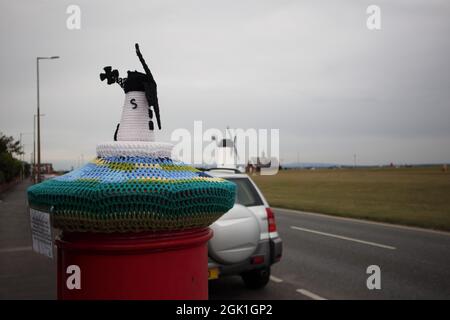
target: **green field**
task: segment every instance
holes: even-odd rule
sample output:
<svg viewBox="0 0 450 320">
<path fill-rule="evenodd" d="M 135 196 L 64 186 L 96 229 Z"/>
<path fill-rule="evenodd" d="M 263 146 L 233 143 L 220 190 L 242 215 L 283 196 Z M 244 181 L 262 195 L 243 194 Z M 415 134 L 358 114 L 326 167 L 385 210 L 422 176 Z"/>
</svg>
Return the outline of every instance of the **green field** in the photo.
<svg viewBox="0 0 450 320">
<path fill-rule="evenodd" d="M 409 168 L 338 169 L 296 170 L 283 170 L 274 176 L 256 176 L 252 177 L 264 194 L 272 207 L 279 207 L 342 216 L 437 229 L 450 231 L 450 172 L 444 173 L 439 167 Z"/>
</svg>

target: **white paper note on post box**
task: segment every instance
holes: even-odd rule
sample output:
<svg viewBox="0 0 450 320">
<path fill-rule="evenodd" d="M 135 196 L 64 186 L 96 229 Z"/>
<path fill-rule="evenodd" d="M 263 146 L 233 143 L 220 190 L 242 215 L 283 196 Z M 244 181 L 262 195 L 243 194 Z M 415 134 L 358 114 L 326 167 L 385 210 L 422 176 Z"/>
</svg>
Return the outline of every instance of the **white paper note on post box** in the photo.
<svg viewBox="0 0 450 320">
<path fill-rule="evenodd" d="M 53 252 L 52 229 L 51 222 L 49 213 L 39 211 L 34 209 L 30 209 L 30 217 L 32 236 L 33 250 L 38 253 L 46 256 L 53 259 Z"/>
</svg>

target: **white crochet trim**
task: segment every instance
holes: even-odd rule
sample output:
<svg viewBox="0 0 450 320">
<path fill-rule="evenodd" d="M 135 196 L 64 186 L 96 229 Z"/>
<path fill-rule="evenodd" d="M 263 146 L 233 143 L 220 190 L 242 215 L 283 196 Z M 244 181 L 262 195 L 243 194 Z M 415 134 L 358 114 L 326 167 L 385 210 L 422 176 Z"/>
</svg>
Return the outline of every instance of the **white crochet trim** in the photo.
<svg viewBox="0 0 450 320">
<path fill-rule="evenodd" d="M 172 143 L 157 142 L 145 141 L 113 141 L 102 143 L 97 145 L 96 149 L 98 157 L 125 156 L 144 156 L 156 158 L 170 158 L 172 153 L 173 145 Z"/>
<path fill-rule="evenodd" d="M 154 131 L 149 129 L 149 106 L 144 92 L 136 91 L 133 91 L 126 93 L 120 124 L 117 135 L 117 141 L 155 141 Z M 152 121 L 155 129 L 157 128 L 156 117 L 154 114 Z"/>
</svg>

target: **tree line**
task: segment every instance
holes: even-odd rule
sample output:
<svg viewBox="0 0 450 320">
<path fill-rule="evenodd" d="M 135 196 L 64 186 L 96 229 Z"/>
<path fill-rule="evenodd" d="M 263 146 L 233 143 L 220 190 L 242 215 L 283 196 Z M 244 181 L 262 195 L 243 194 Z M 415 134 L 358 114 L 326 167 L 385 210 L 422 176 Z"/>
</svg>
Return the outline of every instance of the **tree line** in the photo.
<svg viewBox="0 0 450 320">
<path fill-rule="evenodd" d="M 20 141 L 16 141 L 12 136 L 8 136 L 0 132 L 0 184 L 6 183 L 11 181 L 20 176 L 23 172 L 25 176 L 29 176 L 30 170 L 30 165 L 16 158 L 20 156 L 24 153 Z"/>
</svg>

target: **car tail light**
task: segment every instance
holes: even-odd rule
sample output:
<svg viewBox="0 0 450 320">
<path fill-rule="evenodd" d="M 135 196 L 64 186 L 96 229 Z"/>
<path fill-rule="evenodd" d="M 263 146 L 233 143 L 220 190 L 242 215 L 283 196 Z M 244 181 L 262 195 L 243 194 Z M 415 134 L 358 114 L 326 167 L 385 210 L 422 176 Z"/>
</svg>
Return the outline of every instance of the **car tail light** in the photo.
<svg viewBox="0 0 450 320">
<path fill-rule="evenodd" d="M 251 259 L 251 264 L 255 265 L 256 264 L 263 264 L 265 259 L 264 258 L 263 254 L 262 256 L 253 256 Z"/>
<path fill-rule="evenodd" d="M 271 232 L 276 232 L 277 228 L 276 227 L 275 217 L 273 211 L 272 212 L 271 208 L 266 208 L 267 217 L 268 223 L 268 231 Z"/>
</svg>

